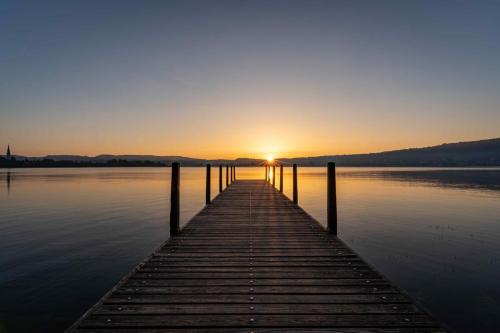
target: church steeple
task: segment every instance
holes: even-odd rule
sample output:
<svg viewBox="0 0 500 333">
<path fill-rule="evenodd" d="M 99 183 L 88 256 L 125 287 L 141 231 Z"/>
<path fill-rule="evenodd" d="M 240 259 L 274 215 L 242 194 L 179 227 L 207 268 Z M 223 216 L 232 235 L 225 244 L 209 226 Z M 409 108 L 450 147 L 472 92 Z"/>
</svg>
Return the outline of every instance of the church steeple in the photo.
<svg viewBox="0 0 500 333">
<path fill-rule="evenodd" d="M 6 157 L 9 161 L 11 158 L 11 156 L 10 145 L 8 145 L 6 155 Z"/>
</svg>

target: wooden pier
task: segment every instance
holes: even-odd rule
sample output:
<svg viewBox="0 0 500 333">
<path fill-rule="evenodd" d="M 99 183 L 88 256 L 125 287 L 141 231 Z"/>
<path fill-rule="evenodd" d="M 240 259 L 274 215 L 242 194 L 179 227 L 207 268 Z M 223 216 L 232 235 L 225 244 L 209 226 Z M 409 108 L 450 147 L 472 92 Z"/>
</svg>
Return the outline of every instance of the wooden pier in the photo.
<svg viewBox="0 0 500 333">
<path fill-rule="evenodd" d="M 68 332 L 175 332 L 386 332 L 446 332 L 435 320 L 417 306 L 404 294 L 368 265 L 355 253 L 333 234 L 327 232 L 310 216 L 265 180 L 236 180 L 202 210 L 181 230 L 123 279 L 76 323 L 69 328 Z"/>
</svg>

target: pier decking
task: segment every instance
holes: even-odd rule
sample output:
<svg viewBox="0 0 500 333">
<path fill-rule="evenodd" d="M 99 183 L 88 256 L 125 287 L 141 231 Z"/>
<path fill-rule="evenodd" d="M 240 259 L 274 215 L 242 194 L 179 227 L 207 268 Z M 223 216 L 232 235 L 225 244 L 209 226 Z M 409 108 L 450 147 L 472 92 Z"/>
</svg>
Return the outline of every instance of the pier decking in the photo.
<svg viewBox="0 0 500 333">
<path fill-rule="evenodd" d="M 329 234 L 311 217 L 263 180 L 237 180 L 194 217 L 178 235 L 173 237 L 125 278 L 68 330 L 72 332 L 334 332 L 445 332 L 432 318 L 369 266 L 355 253 L 336 237 Z"/>
</svg>

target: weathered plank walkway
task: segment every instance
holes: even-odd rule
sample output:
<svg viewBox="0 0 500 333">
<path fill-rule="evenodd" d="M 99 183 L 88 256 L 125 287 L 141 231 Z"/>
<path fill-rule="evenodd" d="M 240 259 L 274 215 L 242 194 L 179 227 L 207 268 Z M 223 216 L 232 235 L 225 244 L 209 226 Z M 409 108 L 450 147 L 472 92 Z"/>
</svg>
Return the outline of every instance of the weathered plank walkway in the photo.
<svg viewBox="0 0 500 333">
<path fill-rule="evenodd" d="M 293 332 L 444 332 L 432 318 L 413 304 L 411 300 L 360 259 L 357 255 L 336 237 L 327 234 L 317 222 L 271 186 L 264 181 L 237 180 L 191 220 L 179 235 L 174 237 L 125 278 L 71 328 L 71 332 Z"/>
</svg>

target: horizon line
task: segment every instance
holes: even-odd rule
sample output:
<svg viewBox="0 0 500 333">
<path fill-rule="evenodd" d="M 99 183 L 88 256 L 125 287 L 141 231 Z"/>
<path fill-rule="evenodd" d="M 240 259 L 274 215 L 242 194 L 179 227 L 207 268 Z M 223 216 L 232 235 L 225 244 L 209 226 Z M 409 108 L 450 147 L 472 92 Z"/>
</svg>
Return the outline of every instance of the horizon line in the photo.
<svg viewBox="0 0 500 333">
<path fill-rule="evenodd" d="M 11 154 L 14 156 L 29 158 L 42 158 L 50 156 L 72 156 L 92 158 L 96 158 L 102 156 L 141 156 L 164 157 L 173 157 L 200 160 L 232 160 L 243 159 L 262 160 L 266 160 L 266 157 L 259 158 L 253 157 L 237 157 L 232 159 L 230 158 L 215 158 L 193 157 L 173 154 L 169 155 L 139 154 L 135 153 L 117 154 L 103 153 L 92 156 L 90 155 L 68 154 L 61 153 L 57 154 L 51 153 L 53 154 L 47 154 L 43 156 L 31 156 L 16 154 Z M 355 153 L 341 154 L 326 154 L 305 156 L 287 157 L 280 157 L 274 156 L 273 159 L 287 159 L 310 158 L 338 156 L 363 155 L 375 154 L 406 150 L 430 148 L 453 144 L 460 144 L 487 141 L 500 140 L 500 137 L 495 137 L 493 138 L 451 142 L 447 142 L 429 146 L 411 147 L 388 150 L 384 150 L 375 152 Z M 262 155 L 267 155 L 266 153 L 262 153 Z M 7 146 L 10 147 L 10 142 Z"/>
</svg>

